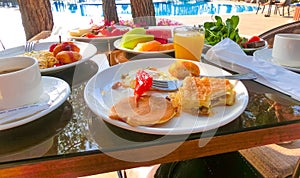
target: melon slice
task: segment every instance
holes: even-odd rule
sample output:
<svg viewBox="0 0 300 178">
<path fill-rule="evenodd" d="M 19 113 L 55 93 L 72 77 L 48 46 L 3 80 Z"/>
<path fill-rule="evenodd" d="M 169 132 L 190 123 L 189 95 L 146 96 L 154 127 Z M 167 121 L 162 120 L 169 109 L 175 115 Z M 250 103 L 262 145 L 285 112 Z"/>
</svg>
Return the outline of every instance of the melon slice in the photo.
<svg viewBox="0 0 300 178">
<path fill-rule="evenodd" d="M 146 34 L 146 30 L 143 28 L 135 28 L 131 30 L 126 33 L 127 34 Z"/>
<path fill-rule="evenodd" d="M 121 47 L 129 49 L 134 49 L 138 43 L 141 43 L 150 41 L 154 40 L 154 36 L 152 35 L 133 34 L 126 34 L 124 35 L 123 36 L 121 42 Z"/>
</svg>

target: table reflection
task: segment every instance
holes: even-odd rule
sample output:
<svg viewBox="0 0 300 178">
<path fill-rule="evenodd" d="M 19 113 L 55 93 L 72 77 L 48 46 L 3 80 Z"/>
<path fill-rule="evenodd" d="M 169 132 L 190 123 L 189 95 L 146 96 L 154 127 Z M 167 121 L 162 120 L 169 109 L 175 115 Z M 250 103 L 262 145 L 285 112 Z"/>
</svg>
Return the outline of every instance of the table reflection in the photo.
<svg viewBox="0 0 300 178">
<path fill-rule="evenodd" d="M 72 117 L 73 112 L 71 104 L 68 102 L 66 102 L 63 104 L 54 111 L 41 118 L 27 124 L 10 129 L 6 130 L 0 131 L 0 162 L 18 160 L 26 159 L 31 158 L 38 157 L 42 156 L 47 153 L 50 148 L 56 144 L 53 141 L 54 137 L 58 135 L 65 127 L 70 121 Z"/>
</svg>

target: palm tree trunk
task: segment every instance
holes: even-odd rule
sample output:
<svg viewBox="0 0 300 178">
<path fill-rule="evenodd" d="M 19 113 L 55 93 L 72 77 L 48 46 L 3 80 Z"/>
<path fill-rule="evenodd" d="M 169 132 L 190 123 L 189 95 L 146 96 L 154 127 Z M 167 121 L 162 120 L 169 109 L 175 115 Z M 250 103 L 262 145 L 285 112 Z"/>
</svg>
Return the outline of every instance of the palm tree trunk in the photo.
<svg viewBox="0 0 300 178">
<path fill-rule="evenodd" d="M 154 6 L 152 0 L 130 0 L 131 4 L 131 6 L 132 16 L 135 24 L 138 24 L 144 26 L 154 26 L 156 25 L 155 12 Z"/>
<path fill-rule="evenodd" d="M 110 22 L 114 21 L 116 23 L 120 22 L 119 21 L 118 15 L 117 13 L 115 0 L 102 0 L 104 15 L 104 20 Z"/>
<path fill-rule="evenodd" d="M 44 30 L 51 31 L 53 27 L 54 23 L 53 20 L 53 13 L 52 15 L 51 5 L 49 0 L 18 0 L 19 7 L 21 15 L 23 25 L 26 37 L 26 40 L 28 40 L 37 34 Z"/>
</svg>

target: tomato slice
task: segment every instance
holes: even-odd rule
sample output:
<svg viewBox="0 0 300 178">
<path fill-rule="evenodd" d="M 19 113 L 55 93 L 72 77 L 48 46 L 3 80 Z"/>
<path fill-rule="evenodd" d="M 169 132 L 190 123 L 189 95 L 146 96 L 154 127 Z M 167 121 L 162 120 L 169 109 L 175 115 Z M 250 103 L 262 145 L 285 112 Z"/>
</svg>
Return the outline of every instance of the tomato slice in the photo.
<svg viewBox="0 0 300 178">
<path fill-rule="evenodd" d="M 149 90 L 152 86 L 153 79 L 152 76 L 143 70 L 139 70 L 136 75 L 136 80 L 135 84 L 134 93 L 136 103 L 137 105 L 138 100 L 142 95 L 144 93 Z"/>
<path fill-rule="evenodd" d="M 249 40 L 248 38 L 247 44 L 248 43 L 259 41 L 261 40 L 260 37 L 256 36 L 252 36 Z"/>
</svg>

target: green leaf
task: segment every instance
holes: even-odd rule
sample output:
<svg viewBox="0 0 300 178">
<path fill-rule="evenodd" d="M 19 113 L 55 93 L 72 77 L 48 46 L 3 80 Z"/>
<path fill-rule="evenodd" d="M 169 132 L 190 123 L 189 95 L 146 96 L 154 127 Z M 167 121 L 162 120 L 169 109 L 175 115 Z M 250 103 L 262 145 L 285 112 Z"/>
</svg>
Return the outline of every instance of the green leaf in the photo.
<svg viewBox="0 0 300 178">
<path fill-rule="evenodd" d="M 232 22 L 233 24 L 232 23 L 233 29 L 236 29 L 239 23 L 239 16 L 234 15 L 234 16 L 231 17 Z"/>
<path fill-rule="evenodd" d="M 232 17 L 225 20 L 225 22 L 223 22 L 222 18 L 219 16 L 215 16 L 215 22 L 206 22 L 204 23 L 205 35 L 205 43 L 207 44 L 214 45 L 216 44 L 225 38 L 227 38 L 227 37 L 238 43 L 239 43 L 243 40 L 242 39 L 239 35 L 239 31 L 237 27 L 239 22 L 239 17 L 235 15 L 232 16 Z"/>
</svg>

